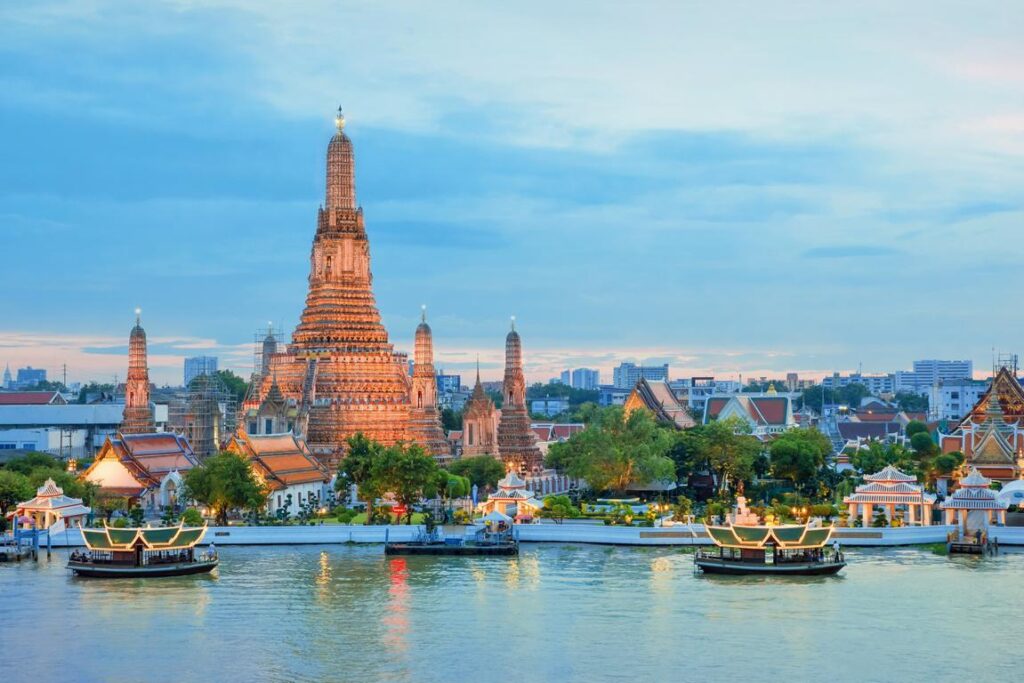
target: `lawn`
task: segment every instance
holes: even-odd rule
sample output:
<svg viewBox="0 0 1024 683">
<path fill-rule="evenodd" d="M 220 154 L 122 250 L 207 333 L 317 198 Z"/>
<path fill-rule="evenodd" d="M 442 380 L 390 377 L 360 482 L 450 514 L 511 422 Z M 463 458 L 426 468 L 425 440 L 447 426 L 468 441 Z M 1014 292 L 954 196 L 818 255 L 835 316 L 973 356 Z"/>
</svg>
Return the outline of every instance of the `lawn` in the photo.
<svg viewBox="0 0 1024 683">
<path fill-rule="evenodd" d="M 355 515 L 351 523 L 353 525 L 365 525 L 366 521 L 366 512 Z M 413 513 L 412 518 L 412 525 L 422 524 L 424 519 L 423 513 Z M 339 525 L 340 523 L 336 518 L 328 517 L 323 520 L 325 525 Z M 392 515 L 392 523 L 397 524 L 399 523 L 394 515 Z"/>
</svg>

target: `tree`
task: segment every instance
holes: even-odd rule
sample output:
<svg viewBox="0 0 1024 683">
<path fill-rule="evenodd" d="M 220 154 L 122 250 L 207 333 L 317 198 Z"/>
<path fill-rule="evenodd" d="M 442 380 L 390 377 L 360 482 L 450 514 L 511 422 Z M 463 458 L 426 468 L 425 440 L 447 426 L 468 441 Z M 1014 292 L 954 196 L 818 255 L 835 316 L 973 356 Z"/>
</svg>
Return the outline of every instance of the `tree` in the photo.
<svg viewBox="0 0 1024 683">
<path fill-rule="evenodd" d="M 911 447 L 919 458 L 926 458 L 934 454 L 938 449 L 936 445 L 927 431 L 923 432 L 915 432 L 911 438 Z"/>
<path fill-rule="evenodd" d="M 894 465 L 901 469 L 909 469 L 914 465 L 907 452 L 902 446 L 876 441 L 870 441 L 867 446 L 856 450 L 850 455 L 850 461 L 854 468 L 864 474 L 876 473 L 888 465 Z"/>
<path fill-rule="evenodd" d="M 382 482 L 376 478 L 375 463 L 380 457 L 383 447 L 360 432 L 347 439 L 348 448 L 339 468 L 339 475 L 335 483 L 335 490 L 346 493 L 350 485 L 355 484 L 357 488 L 357 495 L 365 501 L 367 506 L 366 524 L 372 524 L 375 500 L 385 492 L 381 487 Z"/>
<path fill-rule="evenodd" d="M 435 460 L 421 446 L 414 444 L 399 443 L 384 449 L 374 464 L 373 475 L 382 489 L 393 494 L 396 500 L 405 507 L 407 523 L 411 523 L 414 504 L 418 502 L 436 481 L 439 468 Z"/>
<path fill-rule="evenodd" d="M 182 516 L 182 521 L 184 525 L 194 527 L 201 526 L 204 524 L 204 520 L 201 514 L 195 508 L 189 507 L 184 512 Z"/>
<path fill-rule="evenodd" d="M 632 484 L 644 484 L 673 478 L 675 465 L 666 455 L 672 443 L 671 431 L 657 424 L 648 411 L 636 410 L 627 416 L 621 407 L 615 406 L 604 409 L 586 429 L 573 435 L 568 441 L 551 445 L 546 462 L 547 466 L 563 471 L 572 477 L 586 480 L 589 486 L 596 491 L 624 491 Z"/>
<path fill-rule="evenodd" d="M 901 411 L 925 413 L 929 410 L 929 396 L 910 392 L 899 392 L 895 394 L 894 399 Z"/>
<path fill-rule="evenodd" d="M 575 518 L 581 516 L 581 512 L 572 502 L 568 496 L 564 495 L 558 495 L 554 496 L 550 496 L 544 500 L 543 508 L 540 512 L 540 516 L 554 520 L 556 524 L 560 524 L 567 518 Z"/>
<path fill-rule="evenodd" d="M 35 492 L 27 476 L 19 472 L 4 469 L 0 469 L 0 512 L 4 517 L 10 509 L 18 503 L 31 500 Z"/>
<path fill-rule="evenodd" d="M 256 477 L 247 459 L 243 456 L 228 452 L 222 452 L 208 458 L 198 466 L 188 471 L 185 475 L 183 497 L 194 500 L 208 506 L 214 513 L 217 524 L 223 526 L 227 524 L 229 510 L 238 508 L 258 509 L 266 503 L 266 488 Z"/>
<path fill-rule="evenodd" d="M 229 370 L 217 370 L 216 375 L 225 387 L 234 397 L 237 403 L 241 404 L 244 399 L 248 389 L 248 385 L 245 380 Z"/>
<path fill-rule="evenodd" d="M 443 408 L 441 412 L 441 419 L 442 427 L 445 432 L 461 430 L 463 427 L 463 415 L 461 411 L 455 411 L 450 408 Z"/>
<path fill-rule="evenodd" d="M 482 455 L 459 459 L 450 464 L 448 470 L 453 474 L 468 478 L 472 485 L 476 485 L 480 491 L 494 488 L 499 480 L 506 474 L 505 465 L 491 455 Z"/>
<path fill-rule="evenodd" d="M 698 462 L 715 473 L 720 491 L 724 492 L 730 489 L 730 482 L 748 481 L 753 475 L 755 462 L 762 449 L 762 443 L 750 434 L 750 425 L 738 418 L 731 417 L 724 420 L 719 420 L 703 425 L 697 445 Z"/>
<path fill-rule="evenodd" d="M 906 436 L 910 438 L 919 433 L 929 434 L 928 426 L 923 422 L 916 420 L 911 420 L 906 426 L 904 430 Z"/>
<path fill-rule="evenodd" d="M 29 476 L 34 470 L 41 469 L 55 470 L 59 471 L 63 470 L 61 463 L 56 459 L 48 454 L 37 452 L 31 452 L 21 456 L 9 460 L 3 467 L 3 469 L 22 473 Z"/>
<path fill-rule="evenodd" d="M 772 441 L 769 449 L 772 474 L 779 478 L 788 479 L 795 485 L 808 482 L 823 466 L 827 455 L 831 450 L 831 442 L 824 434 L 815 429 L 794 428 L 787 431 Z"/>
</svg>

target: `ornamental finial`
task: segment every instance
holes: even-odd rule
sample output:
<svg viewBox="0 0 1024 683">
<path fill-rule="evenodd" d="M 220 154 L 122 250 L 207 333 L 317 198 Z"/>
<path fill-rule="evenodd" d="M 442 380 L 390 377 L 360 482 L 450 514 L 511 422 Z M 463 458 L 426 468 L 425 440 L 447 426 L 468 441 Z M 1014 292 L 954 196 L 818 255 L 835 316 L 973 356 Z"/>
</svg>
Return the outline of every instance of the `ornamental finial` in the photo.
<svg viewBox="0 0 1024 683">
<path fill-rule="evenodd" d="M 337 112 L 335 121 L 337 130 L 339 133 L 343 131 L 345 124 L 345 118 L 343 114 L 342 107 L 339 105 Z"/>
<path fill-rule="evenodd" d="M 511 331 L 515 332 L 515 326 L 516 316 L 512 315 L 510 319 L 511 321 Z"/>
<path fill-rule="evenodd" d="M 136 325 L 140 327 L 141 321 L 141 314 L 142 310 L 139 306 L 135 308 L 136 320 Z"/>
<path fill-rule="evenodd" d="M 421 321 L 426 324 L 426 312 L 427 308 L 426 304 L 422 304 L 421 307 Z"/>
</svg>

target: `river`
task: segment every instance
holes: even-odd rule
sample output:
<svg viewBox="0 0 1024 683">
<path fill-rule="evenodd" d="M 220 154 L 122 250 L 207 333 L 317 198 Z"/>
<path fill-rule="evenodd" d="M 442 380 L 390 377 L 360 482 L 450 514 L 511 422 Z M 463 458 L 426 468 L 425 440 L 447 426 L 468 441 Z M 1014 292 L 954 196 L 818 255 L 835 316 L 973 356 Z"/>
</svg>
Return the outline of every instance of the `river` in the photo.
<svg viewBox="0 0 1024 683">
<path fill-rule="evenodd" d="M 55 551 L 52 559 L 0 566 L 0 644 L 6 681 L 475 681 L 882 681 L 1008 680 L 1016 674 L 1017 608 L 1024 596 L 1024 553 L 1008 552 L 994 558 L 948 558 L 920 548 L 848 551 L 849 566 L 838 576 L 823 578 L 735 578 L 695 576 L 690 553 L 681 549 L 525 544 L 518 558 L 384 558 L 381 546 L 228 547 L 220 549 L 222 565 L 210 576 L 118 581 L 74 578 L 65 570 L 66 551 Z"/>
</svg>

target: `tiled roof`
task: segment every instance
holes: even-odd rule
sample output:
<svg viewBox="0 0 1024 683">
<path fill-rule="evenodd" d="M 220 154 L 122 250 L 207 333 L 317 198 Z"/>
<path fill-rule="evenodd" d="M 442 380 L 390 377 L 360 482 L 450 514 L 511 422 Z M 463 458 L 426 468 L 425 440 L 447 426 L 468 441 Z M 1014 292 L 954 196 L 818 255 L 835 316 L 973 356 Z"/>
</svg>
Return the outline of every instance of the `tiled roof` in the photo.
<svg viewBox="0 0 1024 683">
<path fill-rule="evenodd" d="M 242 433 L 233 437 L 227 449 L 243 455 L 252 462 L 254 468 L 273 490 L 280 490 L 288 486 L 319 481 L 326 482 L 331 478 L 328 470 L 312 456 L 305 441 L 290 433 L 267 435 L 250 435 Z"/>
<path fill-rule="evenodd" d="M 0 392 L 0 405 L 37 405 L 64 404 L 66 403 L 58 392 L 52 391 L 17 391 L 13 392 Z"/>
<path fill-rule="evenodd" d="M 898 423 L 887 422 L 877 423 L 847 422 L 841 422 L 837 424 L 840 435 L 845 440 L 864 439 L 883 439 L 888 435 L 893 434 L 897 434 L 901 431 Z"/>
</svg>

